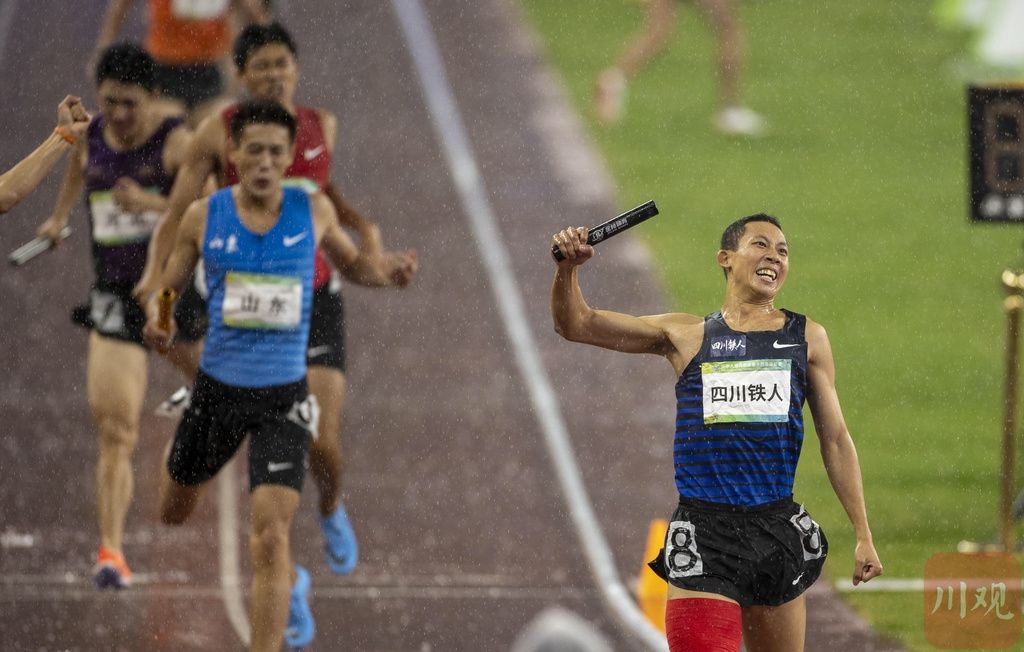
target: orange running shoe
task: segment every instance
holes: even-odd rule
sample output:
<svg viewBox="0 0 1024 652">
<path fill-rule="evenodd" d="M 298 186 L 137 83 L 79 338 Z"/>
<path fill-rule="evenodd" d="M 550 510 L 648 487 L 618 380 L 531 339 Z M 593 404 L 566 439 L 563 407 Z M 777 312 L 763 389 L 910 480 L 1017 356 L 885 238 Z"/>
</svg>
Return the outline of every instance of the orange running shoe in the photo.
<svg viewBox="0 0 1024 652">
<path fill-rule="evenodd" d="M 110 588 L 121 589 L 131 586 L 132 574 L 122 554 L 101 545 L 97 553 L 97 561 L 94 570 L 94 579 L 98 589 Z"/>
</svg>

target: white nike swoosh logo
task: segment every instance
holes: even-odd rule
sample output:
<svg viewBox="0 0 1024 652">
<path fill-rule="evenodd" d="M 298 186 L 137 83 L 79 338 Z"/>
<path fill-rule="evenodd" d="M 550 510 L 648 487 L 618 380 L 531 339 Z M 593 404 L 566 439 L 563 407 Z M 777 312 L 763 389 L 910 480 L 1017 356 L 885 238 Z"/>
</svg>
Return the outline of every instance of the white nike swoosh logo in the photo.
<svg viewBox="0 0 1024 652">
<path fill-rule="evenodd" d="M 306 161 L 310 161 L 314 159 L 321 154 L 324 150 L 324 146 L 321 145 L 315 148 L 304 150 L 303 155 Z"/>
<path fill-rule="evenodd" d="M 309 234 L 305 231 L 301 233 L 293 236 L 285 236 L 283 239 L 283 243 L 285 247 L 290 247 L 294 245 L 305 238 Z"/>
<path fill-rule="evenodd" d="M 275 463 L 269 462 L 267 467 L 269 472 L 273 473 L 289 469 L 293 467 L 293 463 L 289 462 Z"/>
<path fill-rule="evenodd" d="M 797 576 L 797 577 L 792 583 L 794 586 L 799 582 L 803 575 L 803 573 Z"/>
<path fill-rule="evenodd" d="M 331 352 L 333 349 L 333 347 L 329 345 L 322 345 L 311 348 L 307 350 L 307 359 L 316 357 L 322 354 Z"/>
<path fill-rule="evenodd" d="M 785 344 L 780 344 L 777 340 L 773 342 L 773 348 L 778 349 L 782 349 L 786 348 L 797 347 L 801 345 L 799 343 Z"/>
</svg>

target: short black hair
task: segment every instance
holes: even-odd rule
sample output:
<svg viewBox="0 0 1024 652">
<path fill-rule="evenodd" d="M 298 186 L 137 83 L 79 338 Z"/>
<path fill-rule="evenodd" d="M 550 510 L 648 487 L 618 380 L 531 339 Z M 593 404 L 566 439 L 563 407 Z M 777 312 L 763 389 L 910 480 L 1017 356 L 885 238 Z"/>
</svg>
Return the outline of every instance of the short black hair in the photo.
<svg viewBox="0 0 1024 652">
<path fill-rule="evenodd" d="M 130 42 L 122 42 L 110 46 L 101 53 L 95 72 L 95 79 L 98 87 L 104 80 L 110 80 L 126 84 L 138 85 L 151 92 L 156 88 L 156 79 L 155 62 L 149 53 L 136 43 Z"/>
<path fill-rule="evenodd" d="M 778 219 L 773 216 L 763 213 L 759 213 L 743 217 L 735 221 L 726 228 L 722 235 L 719 249 L 733 251 L 737 250 L 740 240 L 745 232 L 747 224 L 754 222 L 766 222 L 771 224 L 781 230 L 782 228 Z"/>
<path fill-rule="evenodd" d="M 232 117 L 230 123 L 230 130 L 233 142 L 238 145 L 245 127 L 254 124 L 277 124 L 285 127 L 289 133 L 290 142 L 294 143 L 297 130 L 297 119 L 277 102 L 261 100 L 259 101 L 249 101 L 239 104 L 237 111 Z"/>
<path fill-rule="evenodd" d="M 252 24 L 243 29 L 236 39 L 234 45 L 233 60 L 239 71 L 243 71 L 252 52 L 257 49 L 267 45 L 280 43 L 289 49 L 293 56 L 297 56 L 297 47 L 293 39 L 286 29 L 278 21 L 267 25 Z"/>
</svg>

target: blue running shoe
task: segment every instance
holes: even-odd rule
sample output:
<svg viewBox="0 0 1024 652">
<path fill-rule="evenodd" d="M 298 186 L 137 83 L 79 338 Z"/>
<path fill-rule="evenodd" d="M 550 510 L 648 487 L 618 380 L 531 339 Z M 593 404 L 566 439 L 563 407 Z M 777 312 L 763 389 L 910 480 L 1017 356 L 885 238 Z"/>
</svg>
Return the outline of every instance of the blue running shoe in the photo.
<svg viewBox="0 0 1024 652">
<path fill-rule="evenodd" d="M 308 596 L 311 584 L 309 573 L 301 565 L 295 564 L 296 580 L 291 590 L 289 614 L 285 634 L 285 640 L 289 647 L 296 651 L 312 643 L 315 632 L 315 622 L 308 601 Z"/>
<path fill-rule="evenodd" d="M 329 516 L 319 518 L 320 524 L 324 539 L 327 562 L 331 570 L 337 574 L 347 574 L 352 572 L 356 566 L 358 559 L 358 546 L 354 532 L 343 506 L 339 505 L 338 509 Z"/>
</svg>

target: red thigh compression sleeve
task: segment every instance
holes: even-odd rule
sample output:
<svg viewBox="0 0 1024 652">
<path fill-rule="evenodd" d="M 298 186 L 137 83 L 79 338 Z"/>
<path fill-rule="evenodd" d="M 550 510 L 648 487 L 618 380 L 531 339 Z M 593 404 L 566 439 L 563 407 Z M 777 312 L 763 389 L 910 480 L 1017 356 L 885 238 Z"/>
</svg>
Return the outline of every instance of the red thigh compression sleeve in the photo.
<svg viewBox="0 0 1024 652">
<path fill-rule="evenodd" d="M 691 598 L 669 599 L 666 608 L 666 631 L 670 652 L 738 652 L 742 641 L 741 609 L 738 604 L 717 599 Z"/>
</svg>

